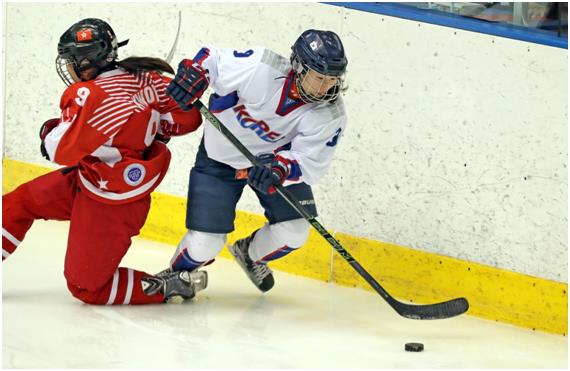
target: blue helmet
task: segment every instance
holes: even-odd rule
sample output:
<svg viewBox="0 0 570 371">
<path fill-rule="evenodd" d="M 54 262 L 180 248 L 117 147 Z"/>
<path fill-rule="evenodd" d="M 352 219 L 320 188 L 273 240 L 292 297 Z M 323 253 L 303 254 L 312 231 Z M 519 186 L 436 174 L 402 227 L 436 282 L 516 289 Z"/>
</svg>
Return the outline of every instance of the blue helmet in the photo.
<svg viewBox="0 0 570 371">
<path fill-rule="evenodd" d="M 292 47 L 291 61 L 297 80 L 297 87 L 302 99 L 309 102 L 335 101 L 343 88 L 344 76 L 348 62 L 345 53 L 343 45 L 338 35 L 331 31 L 324 31 L 311 29 L 302 33 Z M 331 88 L 329 92 L 323 96 L 315 96 L 309 93 L 303 86 L 302 81 L 306 74 L 310 69 L 320 74 L 333 77 L 337 77 L 337 84 Z"/>
</svg>

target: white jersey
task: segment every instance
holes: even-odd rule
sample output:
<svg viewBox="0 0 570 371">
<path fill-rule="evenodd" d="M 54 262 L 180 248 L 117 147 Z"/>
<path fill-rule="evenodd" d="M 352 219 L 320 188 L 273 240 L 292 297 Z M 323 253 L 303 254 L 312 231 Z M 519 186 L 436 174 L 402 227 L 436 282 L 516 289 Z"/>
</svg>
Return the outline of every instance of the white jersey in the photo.
<svg viewBox="0 0 570 371">
<path fill-rule="evenodd" d="M 214 92 L 210 99 L 210 109 L 223 124 L 255 155 L 270 153 L 277 153 L 291 161 L 291 174 L 285 184 L 304 182 L 310 185 L 316 184 L 325 173 L 331 163 L 337 143 L 344 132 L 346 124 L 346 116 L 342 98 L 339 97 L 335 103 L 307 103 L 291 98 L 289 94 L 292 88 L 294 78 L 289 60 L 267 49 L 257 48 L 242 53 L 232 50 L 222 50 L 209 47 L 201 49 L 194 59 L 209 71 L 210 85 Z M 209 157 L 237 169 L 251 168 L 251 163 L 212 125 L 206 121 L 204 137 L 206 151 Z"/>
</svg>

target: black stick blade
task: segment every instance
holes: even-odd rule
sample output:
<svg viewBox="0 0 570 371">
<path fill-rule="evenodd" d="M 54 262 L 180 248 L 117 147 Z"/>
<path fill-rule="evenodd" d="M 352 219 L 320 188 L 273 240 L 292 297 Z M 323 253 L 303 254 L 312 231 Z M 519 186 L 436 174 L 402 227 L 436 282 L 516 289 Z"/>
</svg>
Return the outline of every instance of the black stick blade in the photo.
<svg viewBox="0 0 570 371">
<path fill-rule="evenodd" d="M 454 317 L 464 313 L 469 309 L 469 302 L 464 298 L 458 298 L 439 303 L 424 305 L 412 305 L 403 303 L 391 298 L 394 301 L 390 303 L 395 310 L 402 316 L 409 319 L 426 320 L 444 319 Z"/>
</svg>

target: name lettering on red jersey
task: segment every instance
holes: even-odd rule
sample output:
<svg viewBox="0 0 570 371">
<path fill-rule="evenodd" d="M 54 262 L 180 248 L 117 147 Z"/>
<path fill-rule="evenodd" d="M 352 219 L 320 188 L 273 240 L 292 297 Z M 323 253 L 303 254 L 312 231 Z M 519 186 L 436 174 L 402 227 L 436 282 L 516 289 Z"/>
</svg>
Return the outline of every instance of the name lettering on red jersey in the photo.
<svg viewBox="0 0 570 371">
<path fill-rule="evenodd" d="M 125 73 L 95 80 L 95 84 L 102 88 L 110 97 L 104 100 L 102 105 L 94 111 L 94 116 L 87 122 L 105 135 L 111 135 L 119 129 L 121 125 L 127 122 L 132 113 L 145 111 L 150 107 L 164 105 L 168 100 L 166 93 L 166 85 L 162 79 L 155 79 L 148 73 L 133 75 Z"/>
</svg>

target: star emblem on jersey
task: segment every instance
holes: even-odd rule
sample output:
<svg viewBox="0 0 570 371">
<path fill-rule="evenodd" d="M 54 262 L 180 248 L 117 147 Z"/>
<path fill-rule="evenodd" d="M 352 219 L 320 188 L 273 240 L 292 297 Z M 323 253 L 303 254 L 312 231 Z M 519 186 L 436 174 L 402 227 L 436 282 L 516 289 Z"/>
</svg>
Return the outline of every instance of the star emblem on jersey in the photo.
<svg viewBox="0 0 570 371">
<path fill-rule="evenodd" d="M 106 181 L 102 179 L 98 181 L 99 189 L 103 190 L 108 189 L 107 186 L 108 181 Z"/>
<path fill-rule="evenodd" d="M 92 40 L 92 31 L 89 29 L 84 29 L 80 30 L 76 33 L 77 42 L 88 41 Z"/>
</svg>

